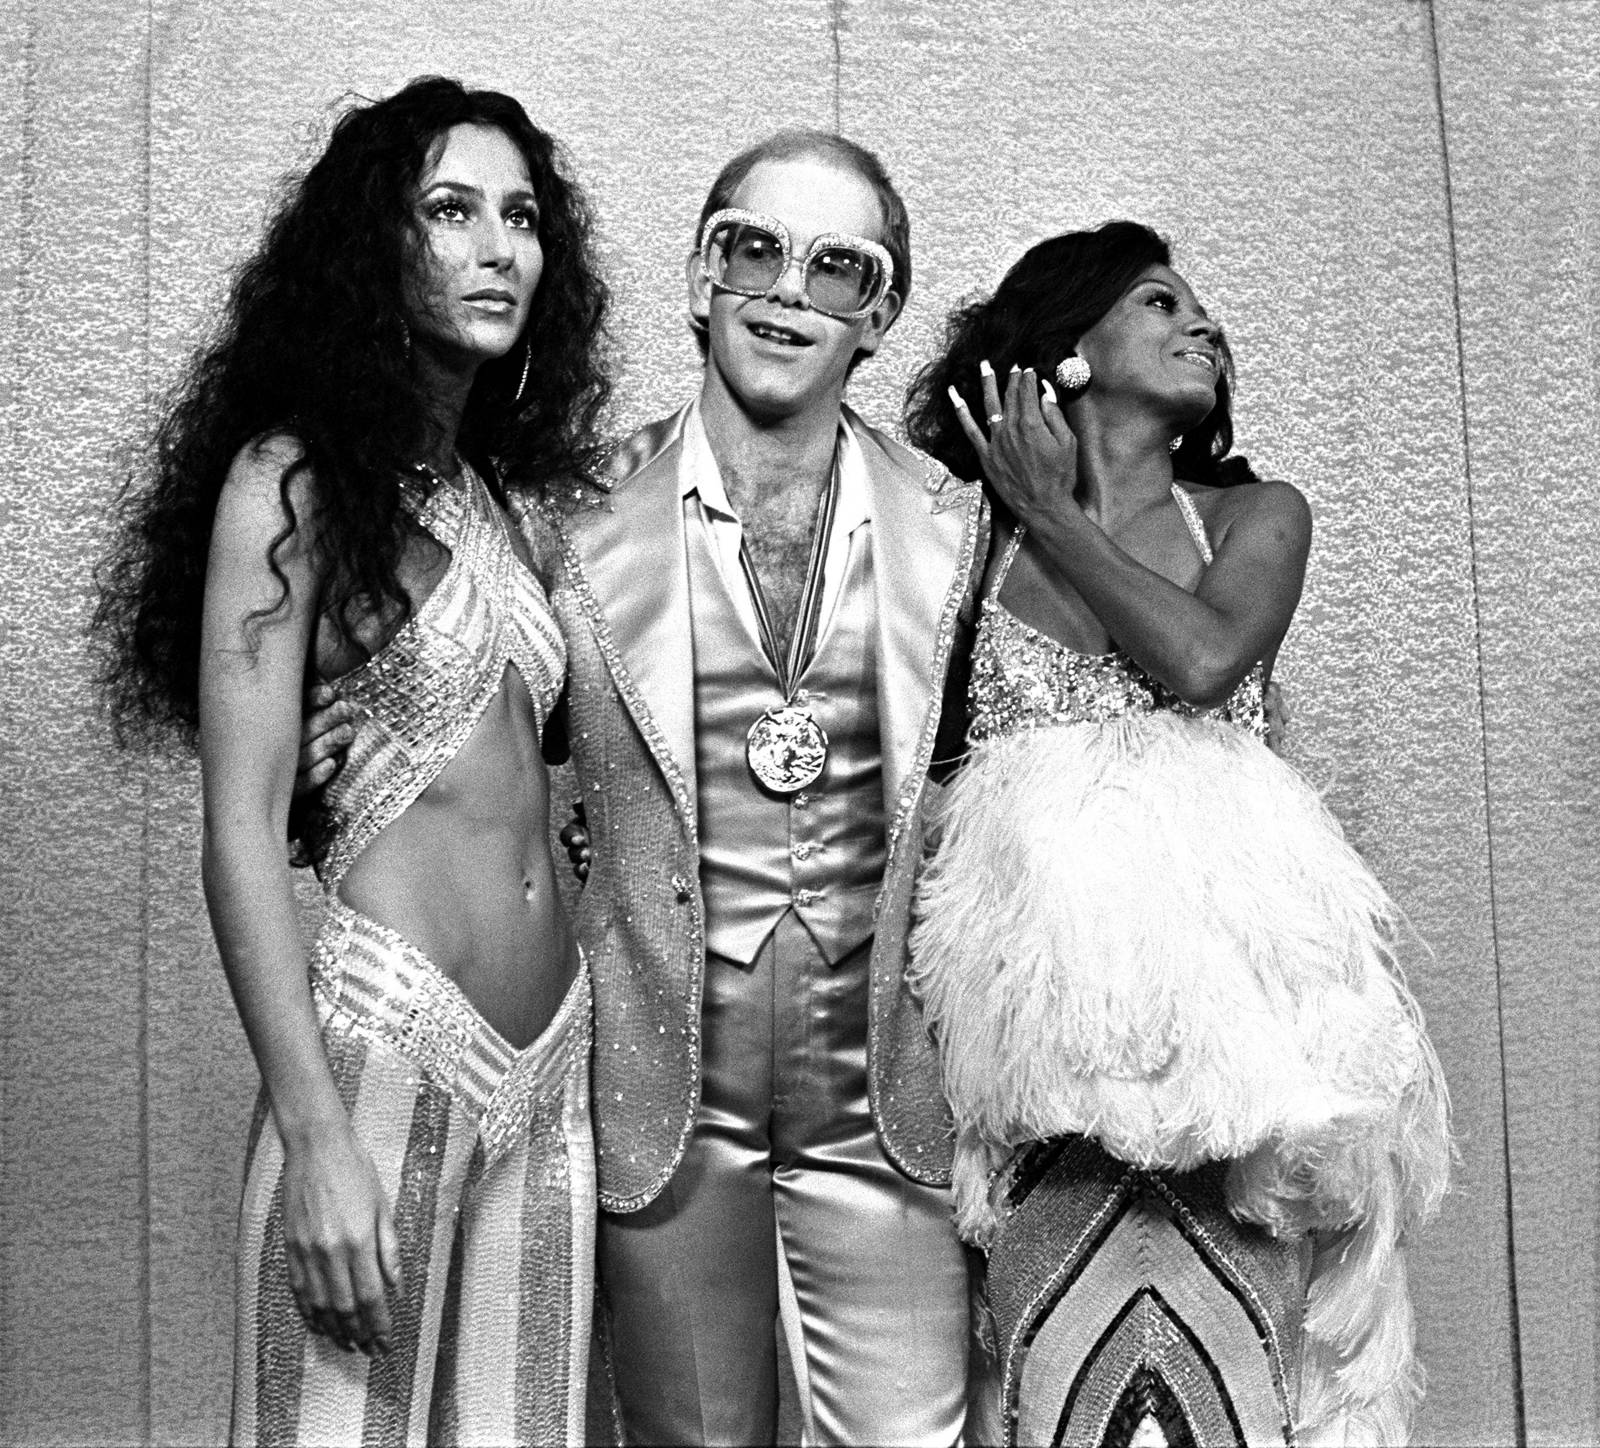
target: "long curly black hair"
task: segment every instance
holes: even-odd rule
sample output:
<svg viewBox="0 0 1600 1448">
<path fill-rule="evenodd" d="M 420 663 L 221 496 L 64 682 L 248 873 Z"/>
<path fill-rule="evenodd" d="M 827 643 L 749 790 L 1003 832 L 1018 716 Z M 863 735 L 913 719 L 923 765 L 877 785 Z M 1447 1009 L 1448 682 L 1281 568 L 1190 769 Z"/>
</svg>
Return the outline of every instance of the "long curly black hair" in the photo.
<svg viewBox="0 0 1600 1448">
<path fill-rule="evenodd" d="M 450 128 L 464 123 L 498 128 L 520 149 L 533 182 L 544 265 L 523 338 L 505 356 L 480 366 L 462 418 L 457 446 L 505 494 L 576 496 L 596 486 L 597 422 L 610 393 L 606 335 L 608 292 L 593 257 L 591 212 L 561 148 L 507 95 L 428 76 L 375 103 L 361 103 L 338 118 L 323 154 L 302 174 L 289 177 L 260 247 L 236 269 L 222 318 L 161 404 L 149 436 L 125 457 L 112 546 L 96 573 L 99 599 L 90 627 L 99 685 L 117 740 L 122 746 L 193 747 L 197 737 L 200 628 L 208 547 L 220 489 L 239 450 L 274 433 L 290 436 L 302 452 L 279 486 L 288 522 L 268 555 L 272 560 L 297 527 L 289 486 L 303 472 L 314 490 L 318 549 L 327 576 L 320 608 L 344 630 L 359 611 L 412 606 L 396 571 L 409 526 L 401 492 L 426 444 L 430 398 L 412 367 L 406 316 L 407 283 L 424 240 L 414 198 L 422 176 Z M 515 399 L 526 359 L 530 385 Z"/>
<path fill-rule="evenodd" d="M 1119 219 L 1089 231 L 1065 233 L 1035 244 L 1010 268 L 992 297 L 967 300 L 948 317 L 944 351 L 920 370 L 908 389 L 903 423 L 910 439 L 959 477 L 974 481 L 982 475 L 977 455 L 959 426 L 946 388 L 954 385 L 977 418 L 985 412 L 979 389 L 979 362 L 988 359 L 1001 379 L 1015 366 L 1035 369 L 1040 377 L 1051 378 L 1058 363 L 1073 351 L 1080 337 L 1102 319 L 1148 267 L 1171 264 L 1170 246 L 1158 233 L 1138 223 Z M 1214 486 L 1227 486 L 1256 479 L 1246 459 L 1229 456 L 1234 441 L 1231 413 L 1234 367 L 1225 338 L 1217 338 L 1223 364 L 1213 411 L 1185 431 L 1172 463 L 1177 477 Z"/>
</svg>

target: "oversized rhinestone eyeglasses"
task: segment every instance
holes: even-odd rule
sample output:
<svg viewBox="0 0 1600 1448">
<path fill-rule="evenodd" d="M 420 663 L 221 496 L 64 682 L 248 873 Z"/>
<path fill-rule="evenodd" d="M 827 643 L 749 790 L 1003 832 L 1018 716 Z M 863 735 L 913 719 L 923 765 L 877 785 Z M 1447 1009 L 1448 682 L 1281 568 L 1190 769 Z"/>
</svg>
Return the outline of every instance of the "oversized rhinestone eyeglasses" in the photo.
<svg viewBox="0 0 1600 1448">
<path fill-rule="evenodd" d="M 740 209 L 723 209 L 708 217 L 701 233 L 700 256 L 705 275 L 719 288 L 745 296 L 763 296 L 775 286 L 794 258 L 789 234 L 783 223 L 769 216 Z M 852 320 L 865 316 L 882 303 L 893 282 L 893 260 L 883 246 L 869 239 L 843 233 L 825 233 L 812 240 L 801 265 L 802 290 L 813 309 L 835 319 Z"/>
</svg>

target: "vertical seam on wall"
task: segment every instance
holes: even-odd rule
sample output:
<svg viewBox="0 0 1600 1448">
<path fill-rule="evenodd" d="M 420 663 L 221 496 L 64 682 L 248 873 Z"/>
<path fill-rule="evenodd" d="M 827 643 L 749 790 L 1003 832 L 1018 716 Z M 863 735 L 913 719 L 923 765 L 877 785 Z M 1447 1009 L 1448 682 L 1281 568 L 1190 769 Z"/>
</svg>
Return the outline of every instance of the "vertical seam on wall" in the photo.
<svg viewBox="0 0 1600 1448">
<path fill-rule="evenodd" d="M 836 135 L 842 134 L 842 39 L 844 0 L 832 0 L 830 25 L 833 54 L 833 128 Z"/>
<path fill-rule="evenodd" d="M 1491 936 L 1495 981 L 1495 1010 L 1501 1095 L 1502 1167 L 1506 1207 L 1507 1264 L 1513 1398 L 1517 1443 L 1527 1443 L 1522 1342 L 1517 1285 L 1514 1187 L 1511 1161 L 1510 1104 L 1507 1083 L 1504 981 L 1500 941 L 1486 673 L 1479 579 L 1472 440 L 1468 402 L 1460 271 L 1453 200 L 1453 181 L 1435 0 L 1425 2 L 1441 152 L 1448 253 L 1452 285 L 1469 546 L 1469 563 L 1478 683 Z"/>
<path fill-rule="evenodd" d="M 153 1237 L 151 1163 L 150 1056 L 151 884 L 150 854 L 152 834 L 153 766 L 147 759 L 142 767 L 138 914 L 140 991 L 136 1049 L 139 1086 L 138 1124 L 143 1238 L 140 1268 L 140 1299 L 142 1306 L 142 1400 L 140 1405 L 144 1443 L 153 1442 L 153 1350 L 152 1257 Z M 151 392 L 153 169 L 154 0 L 146 0 L 143 163 L 141 182 L 143 196 L 141 358 L 141 424 L 147 421 Z"/>
<path fill-rule="evenodd" d="M 38 234 L 33 215 L 39 190 L 34 173 L 38 87 L 37 78 L 38 4 L 28 5 L 21 21 L 23 41 L 20 72 L 21 104 L 19 120 L 18 177 L 19 244 L 13 257 L 11 287 L 4 299 L 8 314 L 0 343 L 14 349 L 8 360 L 14 367 L 27 331 L 25 318 L 28 272 L 32 256 L 28 242 Z M 20 1327 L 13 1313 L 12 1284 L 20 1275 L 9 1234 L 0 1247 L 0 1407 L 5 1407 L 8 1391 L 21 1380 L 11 1351 Z M 4 406 L 0 408 L 0 466 L 8 478 L 20 449 L 20 387 L 8 383 Z M 8 1127 L 17 1078 L 13 1072 L 0 1072 L 0 1169 L 9 1187 L 19 1175 L 7 1149 Z M 0 1002 L 10 1020 L 12 993 L 21 989 L 10 972 L 6 972 Z M 0 1226 L 5 1225 L 5 1208 L 26 1211 L 25 1201 L 8 1193 L 0 1197 Z M 9 1428 L 5 1415 L 0 1414 L 0 1425 Z"/>
</svg>

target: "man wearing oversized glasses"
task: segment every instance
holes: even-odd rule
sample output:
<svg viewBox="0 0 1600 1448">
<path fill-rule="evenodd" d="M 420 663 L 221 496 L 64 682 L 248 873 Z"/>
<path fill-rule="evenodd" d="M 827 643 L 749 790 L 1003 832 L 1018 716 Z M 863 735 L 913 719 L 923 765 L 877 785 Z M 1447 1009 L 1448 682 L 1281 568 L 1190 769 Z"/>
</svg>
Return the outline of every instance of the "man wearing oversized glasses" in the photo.
<svg viewBox="0 0 1600 1448">
<path fill-rule="evenodd" d="M 979 494 L 863 423 L 841 401 L 850 370 L 879 347 L 910 291 L 909 233 L 904 207 L 875 156 L 827 133 L 787 132 L 735 157 L 711 189 L 687 269 L 690 316 L 707 358 L 698 398 L 627 441 L 614 459 L 612 505 L 569 516 L 553 599 L 568 636 L 571 733 L 593 854 L 578 926 L 596 980 L 594 1097 L 603 1217 L 599 1250 L 628 1441 L 771 1443 L 777 1418 L 776 1319 L 781 1311 L 809 1442 L 954 1443 L 963 1425 L 967 1344 L 966 1264 L 948 1217 L 949 1138 L 931 1049 L 902 977 L 905 914 L 922 834 L 922 801 L 952 631 L 970 578 L 979 532 Z"/>
</svg>

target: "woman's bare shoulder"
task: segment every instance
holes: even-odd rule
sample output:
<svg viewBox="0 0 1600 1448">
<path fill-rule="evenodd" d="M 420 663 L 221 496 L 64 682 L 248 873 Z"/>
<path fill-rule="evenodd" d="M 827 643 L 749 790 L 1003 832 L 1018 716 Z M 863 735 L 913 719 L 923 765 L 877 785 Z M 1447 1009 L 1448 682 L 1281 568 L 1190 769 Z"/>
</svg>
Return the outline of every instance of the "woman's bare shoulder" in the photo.
<svg viewBox="0 0 1600 1448">
<path fill-rule="evenodd" d="M 252 551 L 268 551 L 280 566 L 298 555 L 309 557 L 317 529 L 317 499 L 315 480 L 302 444 L 293 434 L 276 430 L 249 441 L 235 454 L 219 494 L 214 522 L 214 538 L 217 543 L 249 546 Z"/>
<path fill-rule="evenodd" d="M 1180 484 L 1195 500 L 1208 524 L 1226 527 L 1248 520 L 1252 525 L 1264 524 L 1309 533 L 1311 522 L 1310 506 L 1303 493 L 1293 484 L 1280 479 L 1261 479 L 1222 487 L 1184 481 Z"/>
<path fill-rule="evenodd" d="M 304 494 L 309 497 L 312 471 L 306 462 L 306 451 L 299 438 L 289 431 L 274 430 L 247 441 L 233 457 L 223 489 L 249 493 L 266 492 L 281 496 L 286 480 L 291 495 Z"/>
<path fill-rule="evenodd" d="M 315 503 L 314 479 L 302 442 L 292 433 L 280 430 L 264 434 L 244 444 L 234 456 L 225 479 L 219 503 L 219 515 L 227 512 L 247 517 L 263 513 L 282 515 L 285 503 L 293 507 L 300 523 Z"/>
</svg>

